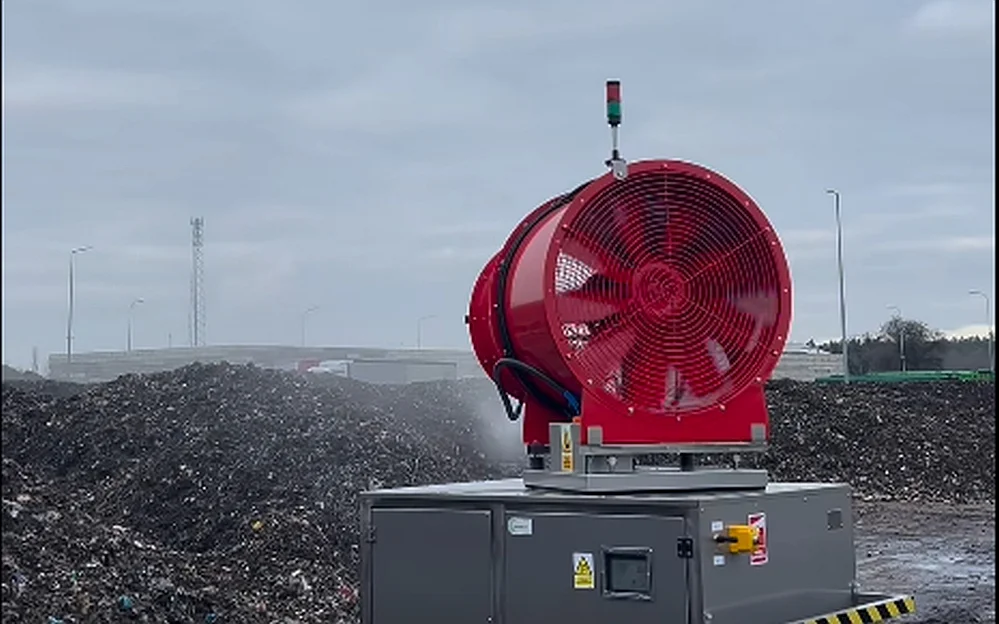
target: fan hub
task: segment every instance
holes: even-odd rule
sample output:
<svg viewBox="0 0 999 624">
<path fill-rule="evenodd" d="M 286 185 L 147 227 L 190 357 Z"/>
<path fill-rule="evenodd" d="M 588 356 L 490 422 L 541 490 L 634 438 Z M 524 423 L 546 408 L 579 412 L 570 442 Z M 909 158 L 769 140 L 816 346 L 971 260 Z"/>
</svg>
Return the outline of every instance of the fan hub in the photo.
<svg viewBox="0 0 999 624">
<path fill-rule="evenodd" d="M 636 295 L 640 308 L 645 314 L 657 317 L 665 317 L 678 313 L 687 300 L 688 294 L 688 287 L 683 275 L 669 264 L 662 262 L 655 262 L 644 265 L 635 275 Z"/>
</svg>

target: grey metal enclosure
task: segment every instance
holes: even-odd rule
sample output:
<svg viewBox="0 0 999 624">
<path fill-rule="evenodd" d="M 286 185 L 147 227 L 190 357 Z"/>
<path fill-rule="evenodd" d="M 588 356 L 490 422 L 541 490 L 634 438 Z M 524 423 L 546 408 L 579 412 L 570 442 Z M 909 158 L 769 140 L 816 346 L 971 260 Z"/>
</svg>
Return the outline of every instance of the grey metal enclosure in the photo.
<svg viewBox="0 0 999 624">
<path fill-rule="evenodd" d="M 375 491 L 362 495 L 362 611 L 365 624 L 409 624 L 415 621 L 442 624 L 551 624 L 555 622 L 653 624 L 776 624 L 803 621 L 863 604 L 879 597 L 859 595 L 856 584 L 850 487 L 837 484 L 770 484 L 764 489 L 748 491 L 594 495 L 526 489 L 520 479 Z M 733 554 L 719 537 L 729 526 L 761 527 L 765 546 L 752 554 Z"/>
</svg>

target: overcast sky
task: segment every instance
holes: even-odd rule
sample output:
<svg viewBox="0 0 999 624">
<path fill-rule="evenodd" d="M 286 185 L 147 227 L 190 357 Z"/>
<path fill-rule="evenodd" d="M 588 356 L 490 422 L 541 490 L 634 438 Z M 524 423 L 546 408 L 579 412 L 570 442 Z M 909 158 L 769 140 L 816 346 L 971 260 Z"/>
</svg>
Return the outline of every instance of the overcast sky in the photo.
<svg viewBox="0 0 999 624">
<path fill-rule="evenodd" d="M 471 286 L 482 266 L 523 216 L 541 202 L 603 172 L 609 140 L 603 114 L 603 81 L 612 77 L 624 82 L 623 154 L 630 159 L 666 157 L 694 160 L 722 172 L 754 196 L 774 223 L 789 253 L 795 284 L 794 340 L 838 336 L 834 217 L 828 186 L 843 192 L 850 333 L 876 330 L 892 305 L 945 331 L 986 324 L 983 302 L 967 295 L 971 288 L 992 289 L 994 269 L 994 2 L 990 0 L 766 0 L 631 0 L 367 0 L 4 0 L 3 361 L 28 368 L 33 345 L 43 358 L 65 350 L 68 255 L 73 246 L 94 245 L 77 260 L 76 351 L 123 349 L 130 301 L 142 297 L 134 318 L 136 348 L 187 342 L 191 216 L 205 217 L 207 339 L 212 344 L 298 343 L 302 310 L 319 305 L 309 322 L 309 342 L 379 346 L 414 345 L 417 317 L 437 315 L 423 324 L 424 346 L 467 346 L 463 319 Z"/>
</svg>

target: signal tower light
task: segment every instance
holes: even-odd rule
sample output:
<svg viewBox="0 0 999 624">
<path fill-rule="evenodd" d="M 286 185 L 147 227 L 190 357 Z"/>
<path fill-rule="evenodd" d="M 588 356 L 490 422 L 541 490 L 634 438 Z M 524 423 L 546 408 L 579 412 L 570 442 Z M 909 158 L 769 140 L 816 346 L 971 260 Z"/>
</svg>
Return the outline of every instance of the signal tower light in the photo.
<svg viewBox="0 0 999 624">
<path fill-rule="evenodd" d="M 620 81 L 612 80 L 606 83 L 607 116 L 609 125 L 613 127 L 619 126 L 622 120 L 621 98 L 620 89 Z"/>
<path fill-rule="evenodd" d="M 624 180 L 627 176 L 627 162 L 620 156 L 618 131 L 622 120 L 621 93 L 620 81 L 610 79 L 606 84 L 606 103 L 607 121 L 611 128 L 612 148 L 611 157 L 604 164 L 610 168 L 616 180 Z"/>
</svg>

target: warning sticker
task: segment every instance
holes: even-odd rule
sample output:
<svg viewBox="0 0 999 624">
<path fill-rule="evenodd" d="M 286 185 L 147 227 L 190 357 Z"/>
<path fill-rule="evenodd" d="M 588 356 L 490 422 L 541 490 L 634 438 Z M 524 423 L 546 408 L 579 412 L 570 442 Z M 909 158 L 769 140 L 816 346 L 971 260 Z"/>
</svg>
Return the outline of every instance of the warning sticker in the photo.
<svg viewBox="0 0 999 624">
<path fill-rule="evenodd" d="M 573 444 L 570 425 L 563 425 L 561 435 L 562 439 L 561 446 L 561 468 L 562 472 L 574 472 Z"/>
<path fill-rule="evenodd" d="M 574 589 L 595 589 L 594 570 L 594 559 L 592 553 L 573 553 L 573 583 Z"/>
<path fill-rule="evenodd" d="M 755 566 L 763 565 L 768 563 L 767 530 L 766 521 L 766 515 L 763 511 L 748 515 L 748 524 L 757 530 L 757 543 L 756 548 L 749 558 L 750 565 Z"/>
</svg>

